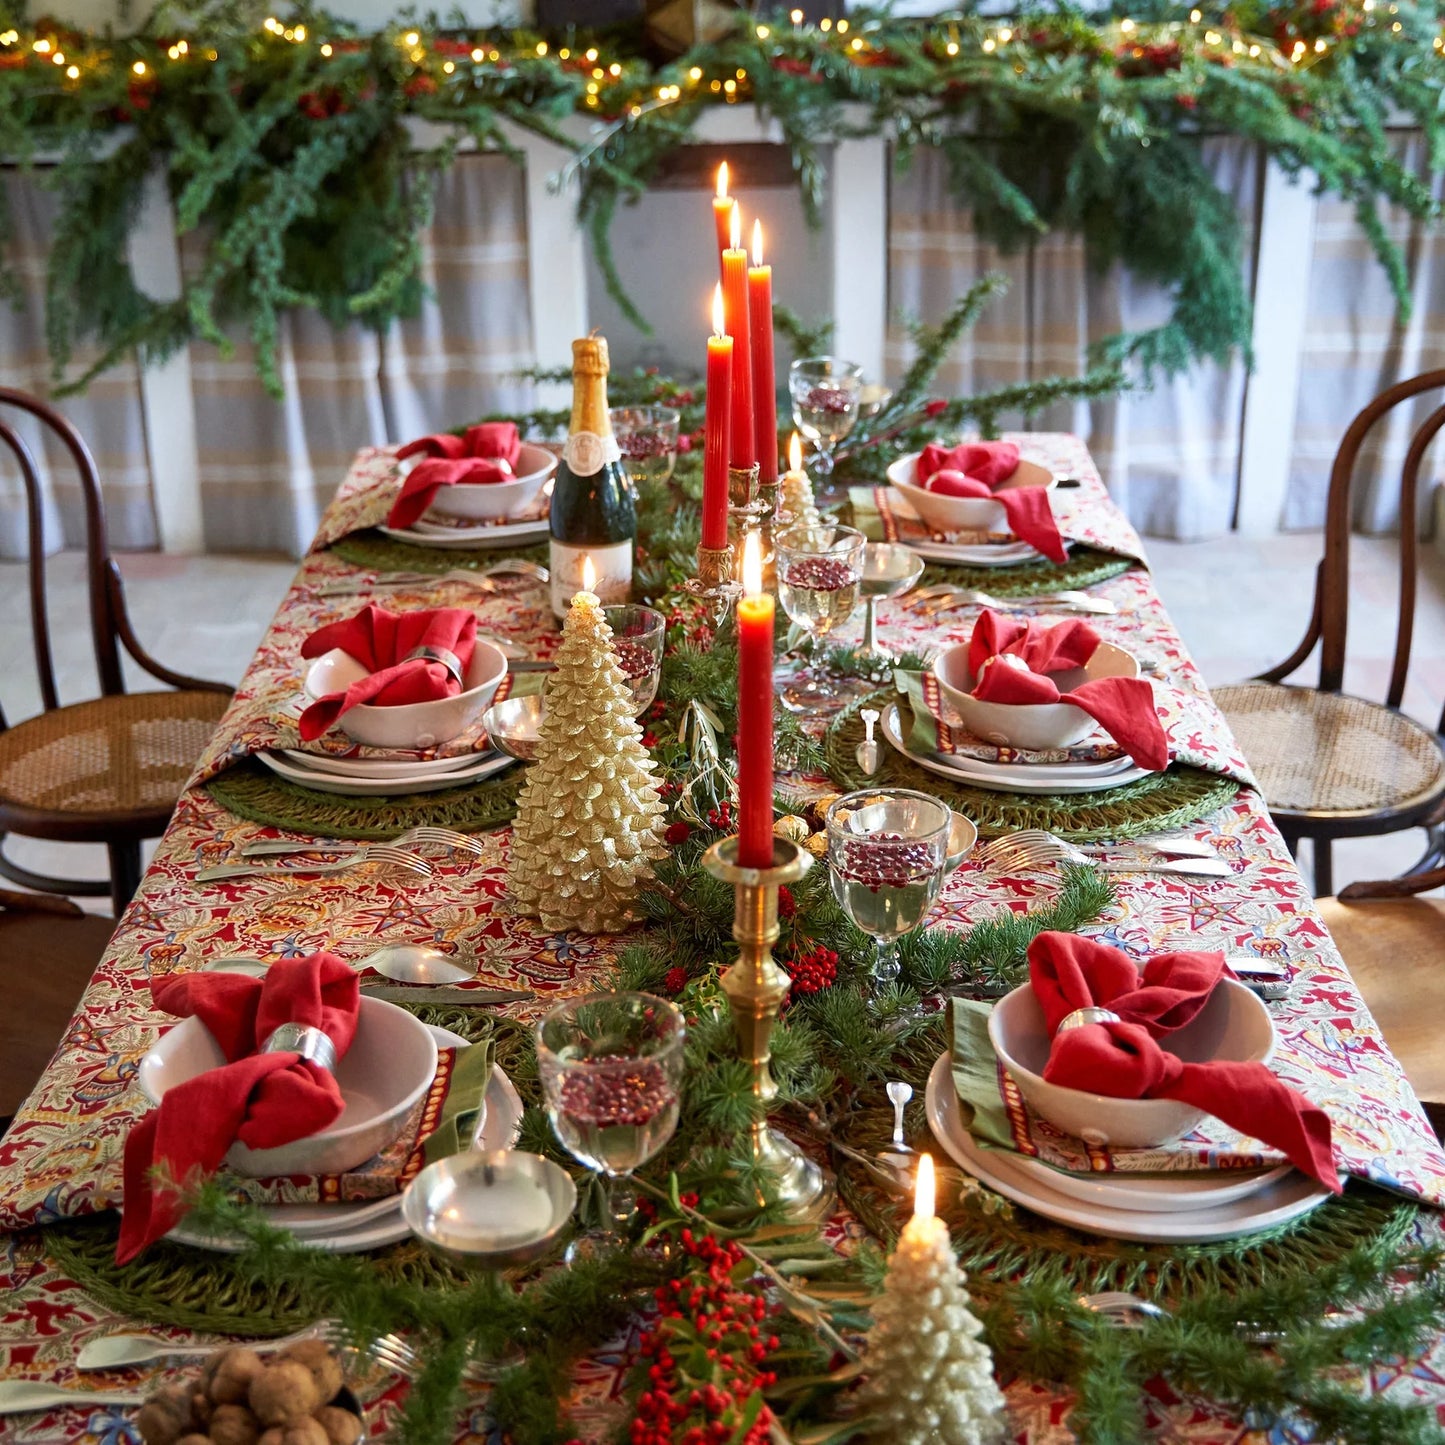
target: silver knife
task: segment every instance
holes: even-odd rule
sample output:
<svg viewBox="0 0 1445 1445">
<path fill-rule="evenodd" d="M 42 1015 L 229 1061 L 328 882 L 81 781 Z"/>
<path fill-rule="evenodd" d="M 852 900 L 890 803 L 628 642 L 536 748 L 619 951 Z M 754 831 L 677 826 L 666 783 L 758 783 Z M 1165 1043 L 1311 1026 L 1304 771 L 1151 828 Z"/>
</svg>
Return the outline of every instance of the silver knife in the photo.
<svg viewBox="0 0 1445 1445">
<path fill-rule="evenodd" d="M 383 984 L 363 984 L 360 991 L 363 996 L 396 1003 L 444 1005 L 456 1007 L 482 1007 L 535 999 L 537 995 L 533 991 L 477 988 L 416 986 Z"/>
<path fill-rule="evenodd" d="M 1233 876 L 1233 869 L 1222 860 L 1210 860 L 1186 858 L 1145 863 L 1103 862 L 1093 862 L 1092 866 L 1101 872 L 1131 874 L 1163 874 L 1218 878 Z"/>
</svg>

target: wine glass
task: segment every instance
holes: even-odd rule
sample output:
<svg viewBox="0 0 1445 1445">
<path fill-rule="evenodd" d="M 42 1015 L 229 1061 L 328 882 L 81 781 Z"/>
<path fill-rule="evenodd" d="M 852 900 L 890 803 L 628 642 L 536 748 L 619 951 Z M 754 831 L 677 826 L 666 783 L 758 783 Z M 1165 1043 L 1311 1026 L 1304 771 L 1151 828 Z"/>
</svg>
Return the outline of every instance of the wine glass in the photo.
<svg viewBox="0 0 1445 1445">
<path fill-rule="evenodd" d="M 613 634 L 612 648 L 634 700 L 634 716 L 638 716 L 650 706 L 658 692 L 666 624 L 665 616 L 654 609 L 636 604 L 604 606 L 603 614 Z"/>
<path fill-rule="evenodd" d="M 818 453 L 814 469 L 819 476 L 828 477 L 834 471 L 833 449 L 853 429 L 859 415 L 862 368 L 854 363 L 833 357 L 795 359 L 790 365 L 789 384 L 794 421 L 804 436 L 814 443 Z"/>
<path fill-rule="evenodd" d="M 890 982 L 899 977 L 898 940 L 921 924 L 936 901 L 943 882 L 953 817 L 949 808 L 934 796 L 908 789 L 866 789 L 838 798 L 825 814 L 831 887 L 836 900 L 856 926 L 874 940 L 875 955 L 871 976 L 876 982 Z"/>
<path fill-rule="evenodd" d="M 923 559 L 911 549 L 900 544 L 868 542 L 864 551 L 861 589 L 865 604 L 865 619 L 861 651 L 881 665 L 893 662 L 893 656 L 878 645 L 876 631 L 876 609 L 879 599 L 904 595 L 916 584 L 924 569 Z"/>
<path fill-rule="evenodd" d="M 590 995 L 564 1003 L 550 1011 L 537 1026 L 538 1060 L 546 1107 L 558 1140 L 576 1158 L 606 1179 L 608 1226 L 594 1241 L 598 1247 L 609 1248 L 621 1243 L 622 1229 L 633 1213 L 632 1193 L 626 1182 L 632 1172 L 663 1148 L 678 1125 L 685 1025 L 680 1010 L 663 999 L 641 992 Z"/>
<path fill-rule="evenodd" d="M 673 473 L 677 451 L 680 420 L 679 409 L 658 405 L 645 405 L 613 408 L 609 413 L 614 435 L 633 483 L 666 481 Z"/>
<path fill-rule="evenodd" d="M 789 618 L 818 642 L 843 626 L 851 617 L 859 600 L 866 538 L 857 529 L 826 523 L 791 528 L 774 537 L 779 598 Z M 820 664 L 799 669 L 780 695 L 785 708 L 809 716 L 820 716 L 844 700 Z"/>
</svg>

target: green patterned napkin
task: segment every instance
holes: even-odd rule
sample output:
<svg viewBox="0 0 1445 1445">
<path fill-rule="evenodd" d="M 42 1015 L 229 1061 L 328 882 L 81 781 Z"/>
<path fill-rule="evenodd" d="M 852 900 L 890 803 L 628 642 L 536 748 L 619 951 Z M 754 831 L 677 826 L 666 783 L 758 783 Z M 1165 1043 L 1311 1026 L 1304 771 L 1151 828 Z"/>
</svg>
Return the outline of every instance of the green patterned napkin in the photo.
<svg viewBox="0 0 1445 1445">
<path fill-rule="evenodd" d="M 441 1111 L 438 1126 L 425 1143 L 425 1160 L 428 1165 L 460 1152 L 470 1146 L 471 1138 L 494 1069 L 494 1044 L 489 1038 L 458 1052 L 453 1078 Z"/>
<path fill-rule="evenodd" d="M 999 1086 L 999 1065 L 988 1031 L 988 1022 L 993 1006 L 989 1002 L 954 997 L 949 1000 L 952 1077 L 966 1127 L 979 1142 L 1002 1148 L 1012 1148 L 1008 1120 Z"/>
</svg>

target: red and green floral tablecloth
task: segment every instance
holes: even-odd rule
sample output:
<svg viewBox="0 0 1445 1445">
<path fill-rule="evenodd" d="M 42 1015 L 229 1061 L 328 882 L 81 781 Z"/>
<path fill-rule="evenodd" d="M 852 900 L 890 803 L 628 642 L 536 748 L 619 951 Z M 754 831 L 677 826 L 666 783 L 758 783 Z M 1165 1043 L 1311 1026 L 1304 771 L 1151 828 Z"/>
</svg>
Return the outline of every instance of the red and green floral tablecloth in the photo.
<svg viewBox="0 0 1445 1445">
<path fill-rule="evenodd" d="M 389 940 L 458 942 L 477 952 L 484 984 L 527 987 L 547 1001 L 592 988 L 618 941 L 546 933 L 536 921 L 511 917 L 505 899 L 506 829 L 486 836 L 481 858 L 445 862 L 424 882 L 375 874 L 197 885 L 196 872 L 277 831 L 236 818 L 196 784 L 240 759 L 255 746 L 255 719 L 297 685 L 300 641 L 313 629 L 362 605 L 370 576 L 317 549 L 303 561 L 51 1064 L 0 1145 L 0 1226 L 17 1232 L 0 1236 L 0 1375 L 73 1382 L 70 1361 L 85 1338 L 119 1323 L 47 1260 L 40 1223 L 114 1207 L 119 1198 L 119 1155 L 127 1129 L 145 1107 L 133 1082 L 138 1061 L 165 1022 L 150 1005 L 148 980 L 229 953 L 300 955 L 327 946 L 355 956 Z M 1119 903 L 1095 931 L 1138 955 L 1188 942 L 1287 961 L 1295 987 L 1275 1021 L 1289 1043 L 1277 1060 L 1283 1072 L 1332 1113 L 1342 1157 L 1352 1172 L 1437 1206 L 1445 1202 L 1445 1155 L 1355 988 L 1257 794 L 1246 787 L 1233 802 L 1191 829 L 1232 863 L 1228 879 L 1119 876 Z M 1146 659 L 1156 677 L 1213 720 L 1213 704 L 1141 565 L 1090 589 L 1118 604 L 1117 616 L 1099 619 L 1100 631 Z M 445 601 L 475 605 L 483 627 L 537 650 L 550 646 L 551 624 L 540 594 L 488 598 L 438 582 L 388 599 L 393 607 Z M 966 864 L 952 879 L 940 906 L 942 920 L 962 925 L 1048 897 L 1048 877 L 988 877 Z M 1098 510 L 1095 529 L 1138 548 L 1077 438 L 1055 434 L 1020 436 L 1025 455 L 1084 482 L 1071 505 Z M 123 1412 L 99 1408 L 0 1418 L 0 1441 L 129 1441 Z M 1014 1381 L 1008 1392 L 1018 1439 L 1032 1445 L 1061 1445 L 1070 1438 L 1067 1400 L 1041 1386 Z M 1250 1438 L 1249 1432 L 1190 1401 L 1161 1396 L 1148 1402 L 1164 1441 L 1218 1445 Z M 1445 1345 L 1421 1358 L 1376 1366 L 1366 1388 L 1438 1401 L 1445 1419 Z M 580 1417 L 604 1416 L 620 1389 L 629 1341 L 586 1362 L 576 1383 Z M 903 646 L 966 638 L 974 613 L 967 608 L 928 625 L 886 602 L 880 609 L 884 641 Z M 391 472 L 389 453 L 362 452 L 320 530 L 327 539 L 351 530 L 358 499 Z M 373 1439 L 396 1409 L 395 1392 L 371 1397 Z M 481 1401 L 459 1430 L 460 1442 L 488 1439 Z M 355 596 L 318 599 L 316 585 L 343 577 L 358 583 Z"/>
</svg>

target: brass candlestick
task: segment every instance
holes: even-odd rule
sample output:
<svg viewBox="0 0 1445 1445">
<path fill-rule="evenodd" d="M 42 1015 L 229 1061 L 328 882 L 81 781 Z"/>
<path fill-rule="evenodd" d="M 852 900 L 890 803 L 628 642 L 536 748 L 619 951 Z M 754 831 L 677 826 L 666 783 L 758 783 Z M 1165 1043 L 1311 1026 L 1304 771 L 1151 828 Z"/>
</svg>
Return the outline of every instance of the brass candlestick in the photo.
<svg viewBox="0 0 1445 1445">
<path fill-rule="evenodd" d="M 696 554 L 698 576 L 687 581 L 684 589 L 687 593 L 700 599 L 710 608 L 715 632 L 721 631 L 732 607 L 742 592 L 741 581 L 735 576 L 734 551 L 731 545 L 720 548 L 710 548 L 699 545 Z"/>
<path fill-rule="evenodd" d="M 755 463 L 747 467 L 729 466 L 729 537 L 734 549 L 734 576 L 741 582 L 741 570 L 748 534 L 760 531 L 765 516 L 770 517 L 776 505 L 776 490 L 771 488 L 765 500 L 759 484 L 760 466 Z M 760 544 L 768 540 L 760 535 Z M 764 546 L 763 551 L 765 556 L 768 549 Z"/>
<path fill-rule="evenodd" d="M 742 1057 L 753 1067 L 753 1092 L 761 1106 L 751 1128 L 749 1147 L 753 1165 L 769 1179 L 772 1200 L 782 1205 L 791 1220 L 818 1219 L 831 1212 L 835 1191 L 823 1170 L 784 1135 L 768 1127 L 765 1111 L 778 1092 L 770 1072 L 771 1032 L 792 983 L 773 959 L 771 949 L 779 935 L 778 894 L 779 886 L 798 882 L 813 864 L 812 856 L 794 842 L 777 836 L 773 841 L 773 866 L 765 869 L 745 868 L 736 863 L 739 840 L 736 836 L 716 842 L 703 857 L 703 865 L 716 877 L 735 886 L 734 937 L 741 949 L 739 960 L 722 975 L 721 986 L 728 997 Z"/>
</svg>

